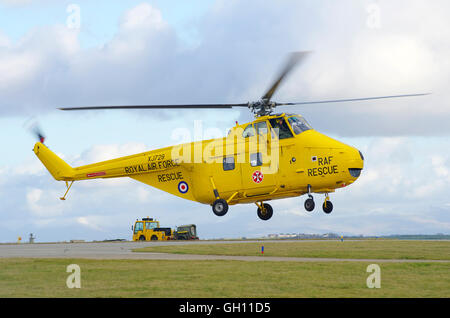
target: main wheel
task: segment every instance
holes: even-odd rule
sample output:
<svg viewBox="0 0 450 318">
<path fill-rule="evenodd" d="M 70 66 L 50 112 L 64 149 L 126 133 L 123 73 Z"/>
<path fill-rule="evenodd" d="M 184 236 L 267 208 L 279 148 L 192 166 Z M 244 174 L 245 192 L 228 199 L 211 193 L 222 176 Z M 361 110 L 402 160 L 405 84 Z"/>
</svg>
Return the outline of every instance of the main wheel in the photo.
<svg viewBox="0 0 450 318">
<path fill-rule="evenodd" d="M 333 209 L 333 205 L 330 200 L 329 202 L 328 200 L 324 202 L 322 207 L 324 212 L 327 214 L 331 213 Z"/>
<path fill-rule="evenodd" d="M 309 198 L 305 201 L 304 206 L 306 210 L 306 211 L 310 212 L 314 210 L 315 206 L 314 200 L 310 198 Z"/>
<path fill-rule="evenodd" d="M 227 213 L 228 209 L 228 204 L 225 200 L 221 199 L 217 199 L 212 205 L 212 209 L 214 214 L 218 216 L 223 216 Z"/>
<path fill-rule="evenodd" d="M 262 209 L 258 207 L 257 212 L 258 217 L 263 220 L 268 220 L 272 217 L 273 213 L 273 209 L 270 204 L 265 203 L 263 204 L 264 210 L 265 211 L 260 210 Z"/>
<path fill-rule="evenodd" d="M 146 236 L 142 235 L 139 237 L 139 241 L 145 241 L 145 237 Z"/>
</svg>

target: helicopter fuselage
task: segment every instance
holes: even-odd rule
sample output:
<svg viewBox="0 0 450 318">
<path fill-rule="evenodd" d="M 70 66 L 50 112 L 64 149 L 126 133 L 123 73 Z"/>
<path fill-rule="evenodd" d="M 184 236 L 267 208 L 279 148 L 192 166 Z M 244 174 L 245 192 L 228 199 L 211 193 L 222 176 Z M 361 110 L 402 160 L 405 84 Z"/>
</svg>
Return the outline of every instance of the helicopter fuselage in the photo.
<svg viewBox="0 0 450 318">
<path fill-rule="evenodd" d="M 351 184 L 358 178 L 363 167 L 363 156 L 357 149 L 318 132 L 311 128 L 301 116 L 293 114 L 279 114 L 258 117 L 253 122 L 234 126 L 226 137 L 182 144 L 74 168 L 64 162 L 40 142 L 36 143 L 34 151 L 56 180 L 73 181 L 106 178 L 128 177 L 182 198 L 210 205 L 218 199 L 223 199 L 230 205 L 266 201 L 297 196 L 308 193 L 329 193 Z"/>
</svg>

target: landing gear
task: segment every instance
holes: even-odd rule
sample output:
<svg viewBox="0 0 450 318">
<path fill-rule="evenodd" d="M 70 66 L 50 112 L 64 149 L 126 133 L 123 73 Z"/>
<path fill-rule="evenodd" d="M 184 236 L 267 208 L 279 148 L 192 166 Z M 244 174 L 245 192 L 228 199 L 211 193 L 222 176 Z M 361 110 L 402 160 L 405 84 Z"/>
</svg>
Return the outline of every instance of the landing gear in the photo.
<svg viewBox="0 0 450 318">
<path fill-rule="evenodd" d="M 308 192 L 308 196 L 309 198 L 305 201 L 304 206 L 306 210 L 306 211 L 310 212 L 314 210 L 315 206 L 315 203 L 312 195 L 311 194 L 311 185 L 308 184 L 307 190 Z"/>
<path fill-rule="evenodd" d="M 333 203 L 332 205 L 331 201 L 325 201 L 322 206 L 324 212 L 327 214 L 331 213 L 333 209 Z"/>
<path fill-rule="evenodd" d="M 306 210 L 306 211 L 310 212 L 314 210 L 315 206 L 314 200 L 311 194 L 311 187 L 309 184 L 307 190 L 308 196 L 309 198 L 305 201 L 304 206 Z M 327 194 L 326 192 L 324 202 L 322 206 L 323 211 L 327 214 L 331 213 L 333 209 L 333 205 L 329 198 L 328 192 Z"/>
<path fill-rule="evenodd" d="M 256 203 L 258 207 L 257 212 L 258 217 L 262 220 L 268 220 L 272 217 L 273 213 L 273 209 L 270 204 L 264 203 L 260 204 Z"/>
<path fill-rule="evenodd" d="M 309 198 L 305 201 L 304 206 L 306 210 L 306 211 L 311 212 L 313 211 L 315 207 L 315 203 L 312 196 L 310 195 L 309 194 Z"/>
<path fill-rule="evenodd" d="M 213 213 L 218 216 L 224 216 L 227 212 L 229 207 L 227 202 L 223 199 L 218 199 L 213 202 L 212 207 Z"/>
<path fill-rule="evenodd" d="M 323 210 L 326 214 L 330 214 L 331 213 L 333 209 L 333 205 L 329 199 L 329 197 L 327 193 L 325 199 L 325 200 L 322 206 Z"/>
</svg>

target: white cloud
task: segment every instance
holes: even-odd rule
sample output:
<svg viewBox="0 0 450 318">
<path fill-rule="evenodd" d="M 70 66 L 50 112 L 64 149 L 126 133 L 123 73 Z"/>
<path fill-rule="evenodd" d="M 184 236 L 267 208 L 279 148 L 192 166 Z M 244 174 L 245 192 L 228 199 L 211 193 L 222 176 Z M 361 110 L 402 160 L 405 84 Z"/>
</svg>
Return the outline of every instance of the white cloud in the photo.
<svg viewBox="0 0 450 318">
<path fill-rule="evenodd" d="M 100 231 L 104 232 L 104 231 L 98 224 L 98 216 L 84 216 L 76 218 L 76 222 L 80 224 L 96 231 Z"/>
<path fill-rule="evenodd" d="M 55 182 L 36 159 L 36 165 L 20 158 L 14 167 L 0 166 L 0 191 L 2 219 L 20 222 L 24 215 L 31 216 L 41 230 L 55 227 L 54 237 L 65 237 L 66 224 L 70 224 L 70 232 L 96 239 L 104 235 L 129 237 L 129 227 L 135 218 L 150 215 L 160 218 L 165 224 L 197 223 L 203 236 L 248 235 L 266 232 L 316 232 L 326 231 L 371 234 L 446 231 L 448 223 L 447 193 L 450 186 L 448 140 L 436 137 L 426 139 L 418 136 L 450 134 L 450 116 L 448 84 L 450 80 L 449 24 L 446 1 L 410 1 L 380 2 L 382 18 L 380 29 L 367 29 L 365 5 L 357 1 L 331 2 L 306 2 L 216 1 L 209 13 L 195 21 L 198 38 L 198 46 L 185 48 L 159 8 L 143 3 L 123 13 L 115 36 L 103 46 L 86 49 L 79 48 L 79 33 L 60 25 L 34 28 L 14 44 L 0 32 L 0 88 L 2 95 L 0 115 L 50 111 L 59 106 L 224 102 L 242 102 L 259 98 L 275 75 L 287 52 L 295 50 L 314 50 L 313 54 L 285 82 L 275 96 L 278 101 L 293 101 L 430 91 L 434 94 L 423 98 L 353 104 L 318 105 L 278 110 L 303 113 L 316 129 L 334 136 L 377 136 L 369 138 L 348 139 L 348 143 L 358 145 L 366 157 L 365 169 L 356 183 L 331 195 L 336 210 L 329 217 L 320 212 L 323 196 L 316 195 L 316 213 L 305 213 L 303 206 L 304 197 L 273 201 L 274 217 L 269 223 L 257 220 L 255 205 L 233 206 L 225 218 L 214 217 L 209 206 L 182 200 L 127 178 L 75 183 L 65 203 L 58 200 L 65 190 L 64 183 Z M 64 146 L 80 156 L 71 155 L 65 158 L 73 167 L 141 152 L 168 144 L 173 126 L 192 128 L 192 122 L 200 117 L 211 127 L 232 124 L 237 112 L 161 112 L 139 113 L 143 142 L 116 141 L 119 132 L 127 133 L 132 129 L 121 121 L 117 126 L 85 120 L 89 117 L 104 120 L 101 113 L 75 117 L 58 115 L 57 121 L 69 124 L 75 122 L 86 143 L 73 148 Z M 57 137 L 70 145 L 76 131 L 73 127 Z M 93 142 L 88 136 L 103 134 L 107 141 Z M 239 122 L 251 118 L 245 109 Z"/>
<path fill-rule="evenodd" d="M 442 141 L 442 145 L 424 147 L 427 141 L 418 139 L 401 137 L 403 138 L 385 138 L 377 139 L 370 145 L 365 154 L 366 161 L 364 170 L 360 178 L 353 186 L 352 191 L 359 196 L 368 198 L 369 194 L 375 197 L 384 197 L 388 196 L 400 202 L 411 200 L 419 202 L 426 198 L 442 196 L 450 187 L 447 168 L 443 165 L 446 159 L 439 155 L 432 155 L 433 151 L 439 153 L 441 146 L 449 144 Z"/>
<path fill-rule="evenodd" d="M 143 29 L 160 30 L 168 26 L 166 22 L 163 20 L 161 12 L 147 3 L 142 3 L 126 12 L 122 19 L 121 26 L 124 29 L 128 31 L 133 31 L 137 29 Z"/>
<path fill-rule="evenodd" d="M 150 150 L 146 145 L 139 143 L 128 143 L 119 145 L 117 144 L 101 145 L 97 145 L 93 146 L 83 153 L 76 161 L 73 165 L 74 167 L 113 159 L 120 157 L 131 155 L 144 152 Z"/>
<path fill-rule="evenodd" d="M 32 162 L 27 162 L 22 164 L 18 164 L 13 168 L 11 168 L 13 175 L 43 175 L 46 171 L 45 167 L 43 166 L 41 162 L 37 160 L 33 160 Z"/>
<path fill-rule="evenodd" d="M 431 48 L 428 43 L 424 43 L 415 36 L 409 34 L 405 35 L 396 34 L 392 35 L 387 34 L 382 37 L 377 36 L 365 37 L 355 40 L 353 51 L 353 71 L 360 76 L 360 80 L 355 82 L 353 89 L 364 92 L 366 94 L 370 94 L 374 87 L 379 91 L 403 92 L 407 89 L 413 92 L 428 92 L 438 70 L 435 63 Z M 370 82 L 370 86 L 366 85 Z"/>
<path fill-rule="evenodd" d="M 383 25 L 376 30 L 366 27 L 367 14 L 365 7 L 355 1 L 308 5 L 303 2 L 244 2 L 216 1 L 211 10 L 201 19 L 191 21 L 198 24 L 199 45 L 186 51 L 159 9 L 147 3 L 142 3 L 124 12 L 116 35 L 101 48 L 79 49 L 78 33 L 63 26 L 39 28 L 31 31 L 13 47 L 0 54 L 0 69 L 9 70 L 15 64 L 14 71 L 0 79 L 0 87 L 9 84 L 1 112 L 12 113 L 11 103 L 19 114 L 25 110 L 54 109 L 55 105 L 79 105 L 151 103 L 240 102 L 259 98 L 270 83 L 288 51 L 310 49 L 315 52 L 283 85 L 275 97 L 288 101 L 410 93 L 433 91 L 433 96 L 400 100 L 291 108 L 292 111 L 304 112 L 320 130 L 346 135 L 374 135 L 449 134 L 448 127 L 438 123 L 450 117 L 447 87 L 450 77 L 448 37 L 436 35 L 436 29 L 444 36 L 449 24 L 443 13 L 448 4 L 442 0 L 425 7 L 421 1 L 403 2 L 380 2 Z M 248 16 L 265 16 L 248 23 Z M 284 20 L 276 19 L 283 13 Z M 23 91 L 31 92 L 24 96 Z"/>
<path fill-rule="evenodd" d="M 29 4 L 33 2 L 33 0 L 0 0 L 0 3 L 3 4 L 10 6 L 20 6 Z"/>
<path fill-rule="evenodd" d="M 448 180 L 450 182 L 449 164 L 450 158 L 450 157 L 446 159 L 442 156 L 440 155 L 434 155 L 432 156 L 431 157 L 431 162 L 436 176 L 438 176 Z"/>
<path fill-rule="evenodd" d="M 30 52 L 11 52 L 8 54 L 0 54 L 0 90 L 5 90 L 9 89 L 14 86 L 24 84 L 34 76 L 38 70 L 40 65 L 40 62 L 38 58 L 34 53 Z"/>
<path fill-rule="evenodd" d="M 3 30 L 0 30 L 0 48 L 5 47 L 7 48 L 11 46 L 11 42 L 9 38 L 1 31 Z"/>
<path fill-rule="evenodd" d="M 37 188 L 32 188 L 27 190 L 26 197 L 26 202 L 30 212 L 36 217 L 41 218 L 48 218 L 62 215 L 64 208 L 63 204 L 60 202 L 59 198 L 62 194 L 58 195 L 55 191 L 51 190 L 44 190 Z"/>
</svg>

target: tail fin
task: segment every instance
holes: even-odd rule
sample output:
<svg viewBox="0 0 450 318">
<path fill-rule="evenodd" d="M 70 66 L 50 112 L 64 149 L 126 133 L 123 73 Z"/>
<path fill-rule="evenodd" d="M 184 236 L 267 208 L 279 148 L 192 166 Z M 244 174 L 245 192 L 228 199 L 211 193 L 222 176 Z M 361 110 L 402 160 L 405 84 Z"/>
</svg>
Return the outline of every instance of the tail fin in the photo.
<svg viewBox="0 0 450 318">
<path fill-rule="evenodd" d="M 73 168 L 45 146 L 42 142 L 37 142 L 35 145 L 33 150 L 36 155 L 43 164 L 54 178 L 59 181 L 69 181 L 73 180 L 74 172 Z"/>
</svg>

